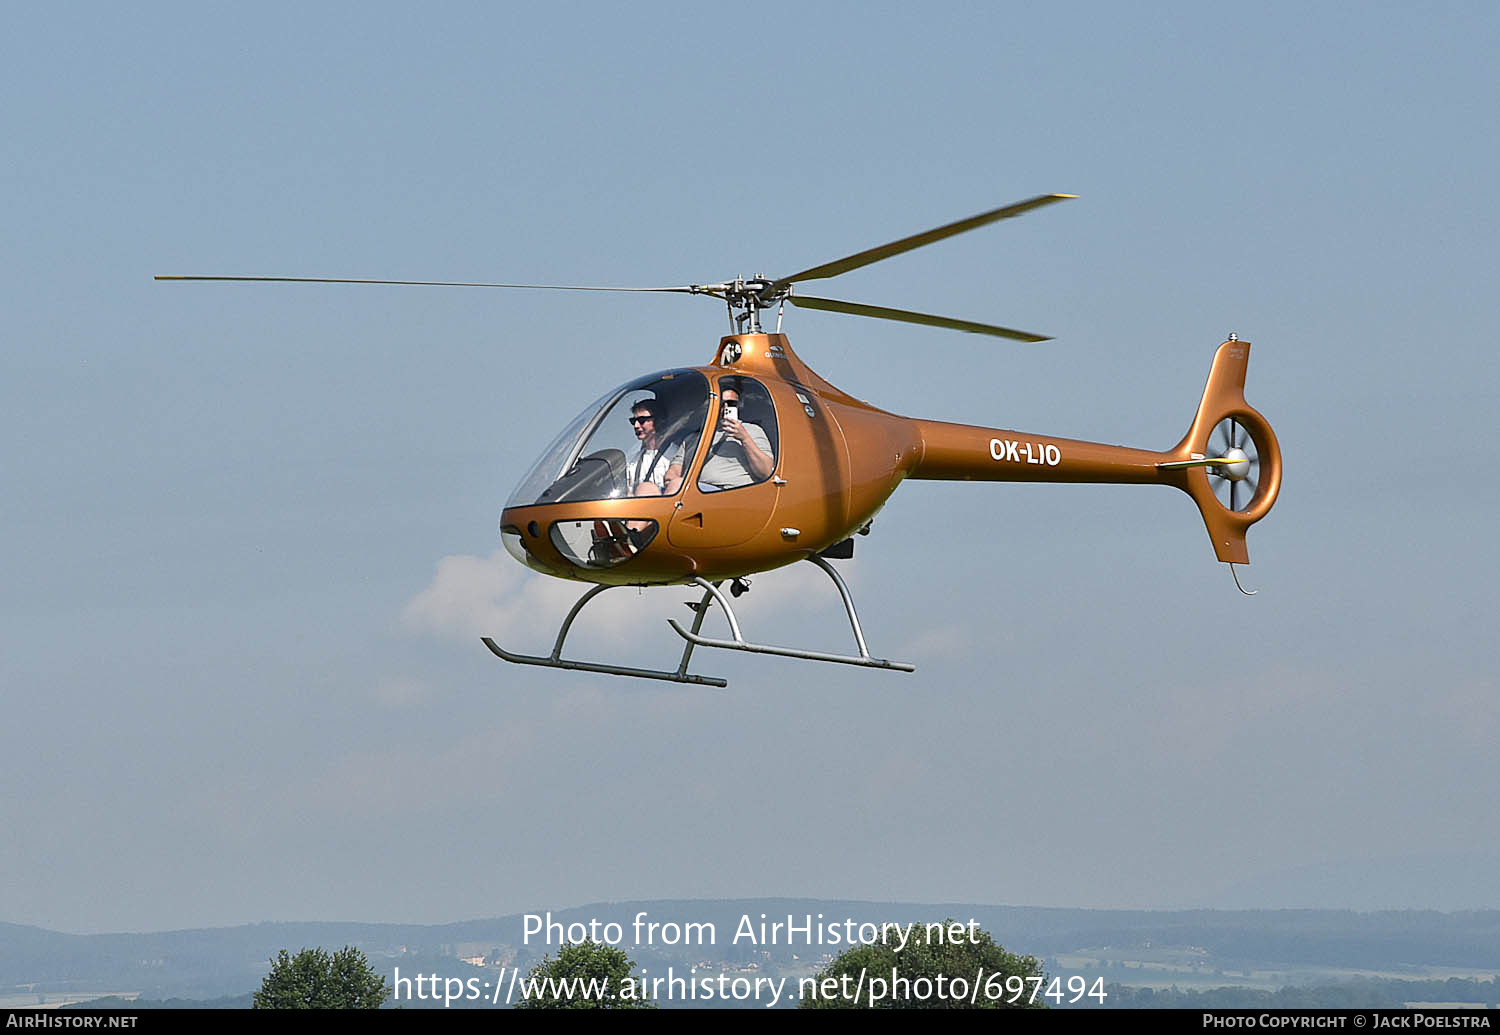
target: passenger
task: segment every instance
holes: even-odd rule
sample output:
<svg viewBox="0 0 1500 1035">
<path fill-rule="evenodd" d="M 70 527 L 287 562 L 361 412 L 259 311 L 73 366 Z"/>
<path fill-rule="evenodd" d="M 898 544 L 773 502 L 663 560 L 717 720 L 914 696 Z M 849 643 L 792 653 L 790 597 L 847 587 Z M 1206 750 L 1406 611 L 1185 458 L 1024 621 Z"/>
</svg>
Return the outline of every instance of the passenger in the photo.
<svg viewBox="0 0 1500 1035">
<path fill-rule="evenodd" d="M 769 478 L 776 465 L 768 435 L 760 426 L 741 422 L 738 418 L 738 408 L 741 396 L 738 387 L 726 383 L 721 388 L 721 404 L 718 427 L 699 477 L 700 488 L 711 490 L 729 489 L 749 485 Z M 726 412 L 734 407 L 734 416 Z"/>
</svg>

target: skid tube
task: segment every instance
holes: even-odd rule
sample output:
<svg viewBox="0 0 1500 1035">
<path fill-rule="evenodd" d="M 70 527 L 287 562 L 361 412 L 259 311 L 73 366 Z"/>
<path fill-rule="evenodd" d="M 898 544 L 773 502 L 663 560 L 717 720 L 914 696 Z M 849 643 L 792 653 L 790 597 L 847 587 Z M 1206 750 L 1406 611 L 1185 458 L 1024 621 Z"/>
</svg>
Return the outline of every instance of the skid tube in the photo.
<svg viewBox="0 0 1500 1035">
<path fill-rule="evenodd" d="M 744 638 L 729 602 L 719 590 L 717 584 L 712 584 L 701 578 L 694 578 L 693 582 L 705 589 L 705 597 L 690 631 L 685 629 L 674 619 L 667 620 L 673 629 L 688 642 L 688 647 L 699 646 L 738 650 L 747 652 L 908 672 L 914 671 L 914 665 L 871 657 L 848 588 L 841 577 L 828 561 L 817 555 L 805 558 L 821 568 L 834 582 L 843 601 L 859 651 L 858 656 L 821 652 L 748 642 Z M 716 601 L 724 611 L 733 638 L 728 640 L 705 637 L 699 634 L 703 613 L 710 598 Z"/>
<path fill-rule="evenodd" d="M 586 604 L 605 590 L 618 587 L 599 584 L 586 592 L 575 604 L 563 622 L 550 657 L 512 653 L 501 647 L 490 637 L 482 637 L 482 641 L 488 649 L 498 657 L 512 663 L 651 679 L 723 688 L 728 685 L 725 679 L 688 673 L 687 669 L 695 644 L 689 642 L 683 652 L 678 668 L 674 671 L 645 669 L 563 659 L 561 655 L 564 641 L 576 617 Z M 706 615 L 711 593 L 716 593 L 716 588 L 710 588 L 697 606 L 692 632 L 697 634 Z"/>
</svg>

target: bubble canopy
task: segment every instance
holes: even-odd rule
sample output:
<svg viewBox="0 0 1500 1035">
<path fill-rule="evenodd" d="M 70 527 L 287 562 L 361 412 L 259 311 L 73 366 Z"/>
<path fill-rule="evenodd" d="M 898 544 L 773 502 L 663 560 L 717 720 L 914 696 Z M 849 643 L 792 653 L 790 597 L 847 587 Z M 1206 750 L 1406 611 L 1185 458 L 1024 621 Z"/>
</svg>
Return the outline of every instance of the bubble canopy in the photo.
<svg viewBox="0 0 1500 1035">
<path fill-rule="evenodd" d="M 553 441 L 507 500 L 506 509 L 538 505 L 623 498 L 635 493 L 640 483 L 653 477 L 660 480 L 674 463 L 681 467 L 666 491 L 675 491 L 684 480 L 680 475 L 694 456 L 705 425 L 710 391 L 705 375 L 687 367 L 650 374 L 611 390 L 585 409 Z"/>
</svg>

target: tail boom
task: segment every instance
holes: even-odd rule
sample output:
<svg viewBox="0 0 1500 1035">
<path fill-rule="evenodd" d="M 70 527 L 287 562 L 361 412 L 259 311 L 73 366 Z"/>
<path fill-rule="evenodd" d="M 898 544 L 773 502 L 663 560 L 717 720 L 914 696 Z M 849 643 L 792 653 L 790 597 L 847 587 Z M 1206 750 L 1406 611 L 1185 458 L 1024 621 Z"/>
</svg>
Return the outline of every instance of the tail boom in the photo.
<svg viewBox="0 0 1500 1035">
<path fill-rule="evenodd" d="M 1270 511 L 1280 487 L 1281 463 L 1279 447 L 1268 422 L 1244 400 L 1243 390 L 1250 343 L 1231 338 L 1218 348 L 1197 413 L 1186 435 L 1174 448 L 1163 452 L 938 421 L 914 420 L 923 447 L 908 476 L 915 479 L 1031 482 L 1171 485 L 1189 494 L 1198 506 L 1219 561 L 1248 564 L 1245 531 Z M 1210 436 L 1227 419 L 1254 442 L 1260 474 L 1248 502 L 1241 508 L 1233 491 L 1229 507 L 1217 499 L 1210 476 L 1243 481 L 1247 460 L 1210 451 Z"/>
<path fill-rule="evenodd" d="M 1175 479 L 1159 465 L 1174 458 L 1170 454 L 1008 430 L 922 420 L 917 421 L 923 451 L 909 477 L 914 479 L 1078 483 L 1175 483 Z"/>
</svg>

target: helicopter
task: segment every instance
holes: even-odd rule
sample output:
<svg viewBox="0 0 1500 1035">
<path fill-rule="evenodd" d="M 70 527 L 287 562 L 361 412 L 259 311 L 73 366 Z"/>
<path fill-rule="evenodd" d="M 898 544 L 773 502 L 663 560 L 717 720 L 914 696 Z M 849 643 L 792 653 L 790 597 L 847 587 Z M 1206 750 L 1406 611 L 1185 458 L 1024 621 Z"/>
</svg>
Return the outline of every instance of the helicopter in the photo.
<svg viewBox="0 0 1500 1035">
<path fill-rule="evenodd" d="M 1279 445 L 1270 424 L 1243 397 L 1250 345 L 1232 334 L 1216 350 L 1204 392 L 1188 430 L 1174 447 L 1156 451 L 897 415 L 843 392 L 798 357 L 781 328 L 785 305 L 943 328 L 1024 342 L 1050 339 L 1014 328 L 803 294 L 797 286 L 848 272 L 944 239 L 1072 198 L 1069 194 L 1044 194 L 784 276 L 651 288 L 295 277 L 157 275 L 158 280 L 259 281 L 670 293 L 706 296 L 726 303 L 730 327 L 707 365 L 654 372 L 608 390 L 567 425 L 530 468 L 503 507 L 499 522 L 502 542 L 513 558 L 540 574 L 592 584 L 563 619 L 549 655 L 518 654 L 483 636 L 490 652 L 510 663 L 720 687 L 728 681 L 688 670 L 698 646 L 907 672 L 915 666 L 871 655 L 847 584 L 830 561 L 852 557 L 855 537 L 870 533 L 874 517 L 904 480 L 1158 484 L 1178 488 L 1196 503 L 1219 562 L 1249 564 L 1246 531 L 1271 511 L 1283 475 Z M 701 591 L 688 626 L 668 620 L 685 645 L 675 669 L 648 669 L 562 657 L 565 640 L 585 606 L 603 592 L 620 586 L 692 586 Z M 745 637 L 730 600 L 749 589 L 748 577 L 802 561 L 813 563 L 831 578 L 846 610 L 857 652 L 820 651 L 755 642 Z M 716 606 L 727 620 L 729 638 L 704 636 L 702 624 Z M 761 314 L 775 308 L 775 330 L 763 330 Z"/>
</svg>

